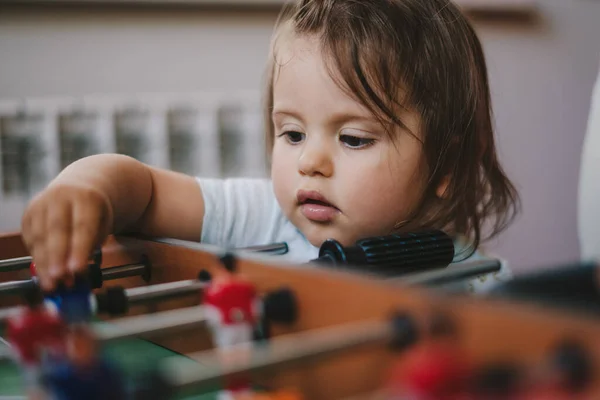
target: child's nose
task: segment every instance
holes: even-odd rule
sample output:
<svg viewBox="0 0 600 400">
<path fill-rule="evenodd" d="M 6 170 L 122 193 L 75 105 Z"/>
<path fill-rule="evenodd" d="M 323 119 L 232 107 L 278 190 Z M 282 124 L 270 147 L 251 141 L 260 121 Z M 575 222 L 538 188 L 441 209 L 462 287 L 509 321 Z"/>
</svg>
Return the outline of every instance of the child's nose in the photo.
<svg viewBox="0 0 600 400">
<path fill-rule="evenodd" d="M 333 173 L 333 162 L 330 151 L 329 151 L 324 143 L 314 140 L 312 141 L 308 140 L 303 147 L 298 163 L 299 173 L 302 175 L 310 176 L 321 175 L 329 178 Z"/>
</svg>

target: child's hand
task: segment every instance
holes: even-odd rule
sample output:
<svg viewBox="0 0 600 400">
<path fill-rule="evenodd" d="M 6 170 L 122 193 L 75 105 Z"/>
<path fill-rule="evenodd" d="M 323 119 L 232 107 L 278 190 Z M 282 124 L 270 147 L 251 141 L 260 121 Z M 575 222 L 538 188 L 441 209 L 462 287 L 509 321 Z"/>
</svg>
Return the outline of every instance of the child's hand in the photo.
<svg viewBox="0 0 600 400">
<path fill-rule="evenodd" d="M 31 201 L 23 215 L 22 224 L 22 236 L 33 258 L 40 283 L 45 290 L 52 290 L 60 279 L 70 280 L 74 272 L 83 272 L 87 267 L 88 261 L 94 249 L 102 243 L 112 229 L 112 210 L 109 198 L 100 191 L 86 184 L 78 183 L 55 183 L 42 192 Z"/>
</svg>

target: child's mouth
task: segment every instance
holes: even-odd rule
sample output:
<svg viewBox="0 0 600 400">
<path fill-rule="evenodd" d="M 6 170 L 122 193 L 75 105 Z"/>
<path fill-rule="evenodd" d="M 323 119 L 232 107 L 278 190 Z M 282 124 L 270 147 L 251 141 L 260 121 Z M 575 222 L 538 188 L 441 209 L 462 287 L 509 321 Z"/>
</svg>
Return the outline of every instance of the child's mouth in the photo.
<svg viewBox="0 0 600 400">
<path fill-rule="evenodd" d="M 317 222 L 330 222 L 340 211 L 336 206 L 331 203 L 321 194 L 315 191 L 308 191 L 300 190 L 297 195 L 297 199 L 302 213 L 307 219 Z"/>
</svg>

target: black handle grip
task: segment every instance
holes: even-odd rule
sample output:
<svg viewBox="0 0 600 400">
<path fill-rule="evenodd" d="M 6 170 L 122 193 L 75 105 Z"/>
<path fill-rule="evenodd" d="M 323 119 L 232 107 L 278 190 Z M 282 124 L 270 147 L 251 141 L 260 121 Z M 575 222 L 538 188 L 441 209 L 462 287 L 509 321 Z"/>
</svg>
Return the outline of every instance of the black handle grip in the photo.
<svg viewBox="0 0 600 400">
<path fill-rule="evenodd" d="M 320 248 L 319 258 L 312 261 L 320 264 L 336 266 L 344 265 L 390 276 L 429 269 L 447 267 L 453 260 L 455 252 L 453 240 L 442 231 L 436 230 L 375 237 L 360 240 L 354 246 L 344 247 L 338 241 L 331 239 L 324 242 Z"/>
</svg>

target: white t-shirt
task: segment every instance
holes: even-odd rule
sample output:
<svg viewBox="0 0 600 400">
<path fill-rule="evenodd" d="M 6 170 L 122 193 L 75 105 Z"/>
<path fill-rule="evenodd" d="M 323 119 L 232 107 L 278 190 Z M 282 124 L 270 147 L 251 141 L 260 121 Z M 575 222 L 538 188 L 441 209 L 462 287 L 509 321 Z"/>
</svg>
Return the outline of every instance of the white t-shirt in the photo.
<svg viewBox="0 0 600 400">
<path fill-rule="evenodd" d="M 196 178 L 203 192 L 205 208 L 201 242 L 223 248 L 240 248 L 286 242 L 289 249 L 287 254 L 278 256 L 282 261 L 297 264 L 306 263 L 318 257 L 319 248 L 312 245 L 298 229 L 284 215 L 276 199 L 270 179 L 245 178 L 219 179 Z M 501 270 L 495 274 L 481 276 L 463 283 L 469 292 L 485 292 L 497 282 L 506 280 L 512 277 L 504 261 Z M 467 261 L 472 261 L 486 257 L 476 251 Z M 456 251 L 458 257 L 461 257 L 460 251 Z"/>
<path fill-rule="evenodd" d="M 270 179 L 240 179 L 198 179 L 203 193 L 205 208 L 201 242 L 226 248 L 239 248 L 285 242 L 288 246 L 289 250 L 287 254 L 280 256 L 286 261 L 294 263 L 305 263 L 318 257 L 319 249 L 311 244 L 303 235 L 284 215 L 275 197 Z"/>
</svg>

